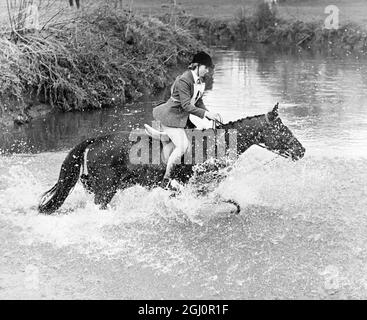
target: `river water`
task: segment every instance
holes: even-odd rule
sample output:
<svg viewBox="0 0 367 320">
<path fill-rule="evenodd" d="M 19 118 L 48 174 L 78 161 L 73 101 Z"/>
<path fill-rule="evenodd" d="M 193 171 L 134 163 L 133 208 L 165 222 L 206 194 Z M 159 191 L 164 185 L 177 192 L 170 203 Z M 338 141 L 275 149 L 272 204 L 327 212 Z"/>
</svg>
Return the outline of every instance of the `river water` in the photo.
<svg viewBox="0 0 367 320">
<path fill-rule="evenodd" d="M 11 128 L 0 136 L 1 155 L 0 160 L 0 298 L 123 299 L 248 299 L 295 298 L 324 299 L 367 298 L 367 60 L 351 56 L 337 57 L 301 52 L 280 52 L 267 46 L 242 50 L 216 50 L 214 80 L 205 93 L 204 101 L 210 110 L 221 113 L 225 122 L 268 111 L 276 102 L 280 101 L 280 117 L 307 149 L 305 157 L 297 162 L 290 162 L 261 149 L 251 148 L 237 161 L 236 166 L 213 194 L 203 198 L 194 197 L 189 186 L 176 198 L 170 198 L 167 192 L 158 188 L 150 191 L 138 186 L 117 193 L 107 211 L 100 211 L 93 203 L 93 197 L 84 191 L 79 183 L 60 210 L 52 216 L 39 215 L 36 210 L 39 196 L 56 182 L 62 161 L 70 148 L 85 138 L 116 130 L 129 130 L 151 122 L 151 101 L 160 99 L 147 97 L 125 108 L 70 114 L 53 113 L 26 126 Z M 233 215 L 228 207 L 215 204 L 215 193 L 232 198 L 240 203 L 242 210 L 239 215 Z"/>
</svg>

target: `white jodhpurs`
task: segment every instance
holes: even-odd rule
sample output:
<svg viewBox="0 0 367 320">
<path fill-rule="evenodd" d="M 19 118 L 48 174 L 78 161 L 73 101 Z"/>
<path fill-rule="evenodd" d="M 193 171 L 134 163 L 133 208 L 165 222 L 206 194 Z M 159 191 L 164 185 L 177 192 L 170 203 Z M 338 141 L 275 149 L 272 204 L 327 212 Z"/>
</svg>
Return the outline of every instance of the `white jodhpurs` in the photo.
<svg viewBox="0 0 367 320">
<path fill-rule="evenodd" d="M 166 171 L 164 176 L 165 178 L 169 178 L 174 164 L 179 163 L 181 158 L 185 153 L 189 146 L 189 141 L 186 134 L 185 129 L 181 128 L 177 128 L 169 127 L 162 125 L 161 125 L 163 130 L 165 131 L 173 143 L 174 144 L 174 148 L 171 154 L 169 155 L 167 163 Z"/>
</svg>

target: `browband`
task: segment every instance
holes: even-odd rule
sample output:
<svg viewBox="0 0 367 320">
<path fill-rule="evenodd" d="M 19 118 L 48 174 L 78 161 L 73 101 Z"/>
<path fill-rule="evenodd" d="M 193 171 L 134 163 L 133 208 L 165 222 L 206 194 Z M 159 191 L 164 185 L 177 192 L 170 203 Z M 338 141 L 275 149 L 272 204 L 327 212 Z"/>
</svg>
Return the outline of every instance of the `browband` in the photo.
<svg viewBox="0 0 367 320">
<path fill-rule="evenodd" d="M 271 123 L 268 117 L 268 113 L 265 114 L 265 119 L 268 124 L 270 125 Z M 273 121 L 277 119 L 278 118 L 278 114 L 277 116 L 275 116 Z"/>
</svg>

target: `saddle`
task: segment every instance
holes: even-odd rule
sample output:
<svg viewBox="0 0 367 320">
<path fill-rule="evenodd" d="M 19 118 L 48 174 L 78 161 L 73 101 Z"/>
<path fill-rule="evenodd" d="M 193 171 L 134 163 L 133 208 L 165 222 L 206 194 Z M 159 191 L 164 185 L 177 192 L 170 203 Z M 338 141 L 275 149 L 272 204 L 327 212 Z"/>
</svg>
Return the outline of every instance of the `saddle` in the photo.
<svg viewBox="0 0 367 320">
<path fill-rule="evenodd" d="M 169 136 L 163 131 L 159 131 L 150 126 L 146 124 L 144 124 L 146 134 L 154 139 L 159 140 L 165 142 L 169 142 L 170 140 Z"/>
</svg>

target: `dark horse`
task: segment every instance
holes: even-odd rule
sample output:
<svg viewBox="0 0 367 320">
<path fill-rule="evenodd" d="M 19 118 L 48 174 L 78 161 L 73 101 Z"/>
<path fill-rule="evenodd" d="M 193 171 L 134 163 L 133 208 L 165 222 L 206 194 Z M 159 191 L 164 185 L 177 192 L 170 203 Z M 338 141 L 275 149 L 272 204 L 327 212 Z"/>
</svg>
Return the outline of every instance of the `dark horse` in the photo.
<svg viewBox="0 0 367 320">
<path fill-rule="evenodd" d="M 62 205 L 72 189 L 80 178 L 84 187 L 95 195 L 94 202 L 104 208 L 108 205 L 118 189 L 123 189 L 136 184 L 148 187 L 157 186 L 162 178 L 165 170 L 165 164 L 135 164 L 130 161 L 129 154 L 130 150 L 137 142 L 131 141 L 127 132 L 120 132 L 85 140 L 73 148 L 67 156 L 62 165 L 57 183 L 43 195 L 38 210 L 42 213 L 50 214 L 57 210 Z M 227 133 L 231 129 L 237 130 L 237 155 L 241 154 L 254 144 L 262 146 L 278 154 L 293 160 L 298 160 L 304 156 L 305 149 L 292 133 L 282 122 L 278 114 L 278 103 L 269 113 L 245 118 L 225 124 L 220 124 L 216 129 L 223 129 Z M 176 164 L 173 170 L 172 177 L 182 183 L 186 183 L 193 174 L 193 164 Z"/>
</svg>

